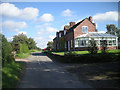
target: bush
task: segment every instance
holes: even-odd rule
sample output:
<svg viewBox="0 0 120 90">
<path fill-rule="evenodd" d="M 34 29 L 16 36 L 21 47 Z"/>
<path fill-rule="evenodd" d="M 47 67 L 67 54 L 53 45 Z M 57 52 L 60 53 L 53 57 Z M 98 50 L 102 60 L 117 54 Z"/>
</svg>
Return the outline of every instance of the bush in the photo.
<svg viewBox="0 0 120 90">
<path fill-rule="evenodd" d="M 3 34 L 2 36 L 2 63 L 7 62 L 13 62 L 14 60 L 14 58 L 12 54 L 11 55 L 12 50 L 11 45 L 4 36 Z"/>
<path fill-rule="evenodd" d="M 90 40 L 89 43 L 88 52 L 91 54 L 96 54 L 98 50 L 96 43 L 94 39 Z"/>
</svg>

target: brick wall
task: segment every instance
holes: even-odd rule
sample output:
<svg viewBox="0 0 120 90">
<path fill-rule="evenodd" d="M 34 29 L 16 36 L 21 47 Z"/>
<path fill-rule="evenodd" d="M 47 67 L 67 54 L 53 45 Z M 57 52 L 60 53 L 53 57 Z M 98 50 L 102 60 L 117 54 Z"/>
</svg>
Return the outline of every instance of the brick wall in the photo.
<svg viewBox="0 0 120 90">
<path fill-rule="evenodd" d="M 88 26 L 88 32 L 96 32 L 96 26 L 94 25 L 86 18 L 83 22 L 74 29 L 74 37 L 80 36 L 81 35 L 86 33 L 82 33 L 82 26 Z"/>
</svg>

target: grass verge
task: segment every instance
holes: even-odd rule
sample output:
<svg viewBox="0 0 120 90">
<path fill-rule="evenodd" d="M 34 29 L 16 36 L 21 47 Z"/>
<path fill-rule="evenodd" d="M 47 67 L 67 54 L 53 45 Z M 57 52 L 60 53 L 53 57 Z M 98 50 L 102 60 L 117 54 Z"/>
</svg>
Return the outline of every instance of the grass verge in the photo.
<svg viewBox="0 0 120 90">
<path fill-rule="evenodd" d="M 20 54 L 16 54 L 16 58 L 26 58 L 31 54 L 29 53 L 18 53 Z"/>
<path fill-rule="evenodd" d="M 72 51 L 72 54 L 80 55 L 83 54 L 89 54 L 89 52 L 87 51 Z M 120 52 L 120 49 L 117 49 L 113 50 L 106 50 L 107 53 L 116 53 Z M 64 56 L 64 53 L 66 52 L 53 52 L 51 53 L 59 55 Z M 100 49 L 99 51 L 98 49 L 98 53 L 101 53 Z"/>
<path fill-rule="evenodd" d="M 34 50 L 28 50 L 31 52 L 41 52 L 41 50 L 37 50 L 33 49 Z"/>
<path fill-rule="evenodd" d="M 104 54 L 98 53 L 93 55 L 91 54 L 73 54 L 63 55 L 65 56 L 55 54 L 48 52 L 50 53 L 44 52 L 45 53 L 49 56 L 55 58 L 55 60 L 63 63 L 101 63 L 105 62 L 118 61 L 120 57 L 120 53 L 111 53 L 113 52 Z"/>
<path fill-rule="evenodd" d="M 2 68 L 2 88 L 15 88 L 19 79 L 19 77 L 23 68 L 25 64 L 22 62 L 13 62 L 11 63 L 4 63 L 4 64 Z"/>
</svg>

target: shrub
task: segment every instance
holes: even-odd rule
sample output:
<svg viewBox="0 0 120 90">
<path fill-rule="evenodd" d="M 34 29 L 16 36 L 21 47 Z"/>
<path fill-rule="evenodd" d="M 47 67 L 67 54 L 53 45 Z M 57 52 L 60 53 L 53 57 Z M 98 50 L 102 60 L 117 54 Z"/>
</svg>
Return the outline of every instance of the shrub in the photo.
<svg viewBox="0 0 120 90">
<path fill-rule="evenodd" d="M 88 52 L 91 54 L 96 54 L 98 50 L 96 43 L 97 42 L 93 39 L 89 41 L 89 42 Z"/>
</svg>

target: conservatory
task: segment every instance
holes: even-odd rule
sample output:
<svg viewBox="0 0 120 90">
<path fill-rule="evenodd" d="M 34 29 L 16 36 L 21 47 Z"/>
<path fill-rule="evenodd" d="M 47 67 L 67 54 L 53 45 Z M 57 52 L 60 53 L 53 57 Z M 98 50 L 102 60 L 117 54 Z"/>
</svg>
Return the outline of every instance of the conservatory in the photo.
<svg viewBox="0 0 120 90">
<path fill-rule="evenodd" d="M 76 37 L 74 41 L 75 41 L 75 48 L 86 47 L 90 46 L 89 45 L 89 41 L 92 39 L 94 39 L 96 43 L 97 47 L 100 47 L 102 43 L 103 40 L 106 40 L 107 42 L 107 47 L 108 47 L 112 49 L 116 49 L 118 46 L 118 37 L 117 36 L 105 33 L 91 32 L 89 32 L 89 33 L 81 35 L 77 37 Z"/>
</svg>

